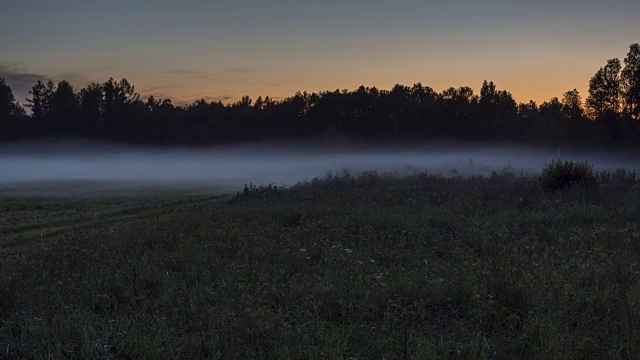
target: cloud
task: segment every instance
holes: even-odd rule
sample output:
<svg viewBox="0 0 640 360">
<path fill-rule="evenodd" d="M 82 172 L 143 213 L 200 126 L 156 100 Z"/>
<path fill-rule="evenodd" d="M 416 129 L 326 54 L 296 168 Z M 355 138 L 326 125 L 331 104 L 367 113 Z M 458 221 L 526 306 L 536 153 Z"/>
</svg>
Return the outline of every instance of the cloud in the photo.
<svg viewBox="0 0 640 360">
<path fill-rule="evenodd" d="M 168 91 L 161 91 L 158 89 L 146 89 L 147 91 L 141 93 L 141 97 L 144 99 L 152 95 L 157 99 L 155 100 L 164 99 L 171 99 L 172 103 L 177 106 L 188 106 L 192 104 L 196 101 L 202 99 L 208 102 L 216 102 L 220 101 L 224 103 L 228 103 L 235 98 L 234 97 L 226 94 L 210 96 L 206 95 L 202 96 L 193 95 L 181 96 L 176 96 L 175 97 L 176 93 L 170 95 Z M 150 91 L 153 90 L 153 93 Z"/>
<path fill-rule="evenodd" d="M 12 88 L 15 97 L 23 104 L 26 97 L 30 97 L 29 92 L 38 80 L 47 81 L 51 80 L 57 82 L 61 80 L 65 80 L 72 84 L 77 89 L 83 87 L 92 82 L 101 80 L 82 75 L 85 73 L 93 73 L 99 70 L 110 70 L 112 66 L 88 68 L 80 72 L 69 72 L 55 73 L 51 75 L 44 75 L 30 70 L 19 64 L 0 64 L 0 77 L 3 77 L 8 85 Z"/>
<path fill-rule="evenodd" d="M 226 69 L 227 72 L 236 73 L 254 73 L 263 71 L 263 70 L 258 68 L 244 67 L 233 67 L 235 68 L 230 68 Z"/>
<path fill-rule="evenodd" d="M 177 69 L 172 69 L 168 70 L 162 71 L 162 73 L 169 74 L 178 74 L 195 75 L 199 75 L 203 74 L 202 72 L 198 71 L 191 70 Z"/>
<path fill-rule="evenodd" d="M 229 95 L 219 95 L 221 96 L 214 97 L 210 97 L 210 100 L 213 101 L 225 101 L 233 99 L 233 97 Z"/>
<path fill-rule="evenodd" d="M 19 65 L 13 64 L 0 64 L 0 77 L 4 78 L 6 82 L 12 89 L 17 99 L 20 100 L 26 96 L 33 85 L 39 80 L 49 80 L 48 76 L 31 72 Z"/>
<path fill-rule="evenodd" d="M 179 69 L 170 69 L 161 72 L 162 74 L 177 75 L 185 77 L 188 77 L 192 79 L 202 80 L 206 80 L 212 83 L 231 83 L 236 82 L 242 79 L 232 79 L 221 77 L 213 77 L 213 75 L 200 71 L 193 70 Z"/>
<path fill-rule="evenodd" d="M 107 81 L 111 77 L 106 72 L 117 68 L 114 66 L 94 66 L 90 67 L 77 68 L 73 71 L 64 72 L 55 74 L 55 79 L 66 80 L 76 87 L 83 87 L 94 82 L 99 82 L 99 83 Z M 117 80 L 118 76 L 113 78 Z"/>
<path fill-rule="evenodd" d="M 140 90 L 140 94 L 143 95 L 147 94 L 150 95 L 157 92 L 164 92 L 168 90 L 172 90 L 180 87 L 180 85 L 176 84 L 169 84 L 165 85 L 162 85 L 150 87 L 146 87 Z"/>
<path fill-rule="evenodd" d="M 211 75 L 204 72 L 194 70 L 176 69 L 171 69 L 161 72 L 164 74 L 170 74 L 175 75 L 186 76 L 197 79 L 207 79 L 211 77 Z"/>
</svg>

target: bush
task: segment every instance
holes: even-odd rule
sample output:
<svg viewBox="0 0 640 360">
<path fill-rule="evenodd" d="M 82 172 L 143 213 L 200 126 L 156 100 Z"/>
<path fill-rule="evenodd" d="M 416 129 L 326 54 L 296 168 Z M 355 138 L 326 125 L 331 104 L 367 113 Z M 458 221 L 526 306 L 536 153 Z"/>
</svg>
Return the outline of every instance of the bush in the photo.
<svg viewBox="0 0 640 360">
<path fill-rule="evenodd" d="M 243 191 L 238 191 L 235 196 L 231 200 L 231 202 L 235 202 L 245 199 L 272 198 L 279 196 L 285 191 L 286 187 L 284 186 L 279 186 L 272 183 L 265 185 L 257 186 L 251 183 L 249 185 L 245 184 Z"/>
<path fill-rule="evenodd" d="M 609 183 L 629 185 L 634 185 L 636 182 L 636 174 L 635 170 L 628 170 L 621 168 L 613 171 L 609 170 L 605 170 L 600 172 L 600 178 L 601 182 L 605 183 Z"/>
<path fill-rule="evenodd" d="M 545 190 L 552 191 L 567 189 L 576 186 L 586 188 L 596 187 L 598 184 L 598 175 L 591 165 L 586 162 L 575 162 L 569 161 L 553 160 L 552 162 L 545 165 L 539 179 L 542 186 Z"/>
</svg>

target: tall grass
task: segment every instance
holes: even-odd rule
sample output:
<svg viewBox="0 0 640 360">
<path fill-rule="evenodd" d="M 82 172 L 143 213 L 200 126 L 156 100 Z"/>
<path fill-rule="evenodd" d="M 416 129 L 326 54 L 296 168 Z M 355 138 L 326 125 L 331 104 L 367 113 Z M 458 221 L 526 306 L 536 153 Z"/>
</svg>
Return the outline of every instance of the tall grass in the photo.
<svg viewBox="0 0 640 360">
<path fill-rule="evenodd" d="M 563 191 L 546 192 L 533 177 L 497 173 L 491 176 L 448 177 L 418 173 L 404 178 L 370 172 L 358 176 L 343 174 L 303 182 L 291 187 L 251 186 L 226 199 L 173 203 L 120 221 L 60 235 L 19 257 L 16 253 L 3 254 L 0 285 L 0 353 L 5 358 L 411 358 L 536 359 L 545 358 L 628 359 L 639 357 L 640 283 L 640 190 L 633 184 L 611 186 L 602 180 L 600 187 L 571 187 Z"/>
</svg>

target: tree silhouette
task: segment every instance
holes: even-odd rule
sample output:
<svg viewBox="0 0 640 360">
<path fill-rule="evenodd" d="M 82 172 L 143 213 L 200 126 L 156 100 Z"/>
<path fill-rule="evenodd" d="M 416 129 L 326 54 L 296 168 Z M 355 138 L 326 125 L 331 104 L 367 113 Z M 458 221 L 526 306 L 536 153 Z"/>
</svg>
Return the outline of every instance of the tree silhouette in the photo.
<svg viewBox="0 0 640 360">
<path fill-rule="evenodd" d="M 162 138 L 163 143 L 170 134 L 179 134 L 181 129 L 179 128 L 177 119 L 182 116 L 182 110 L 176 108 L 170 99 L 160 99 L 156 100 L 154 96 L 150 96 L 144 105 L 142 115 L 137 115 L 145 121 L 136 123 L 139 124 L 135 127 L 137 142 L 156 142 Z M 136 113 L 141 110 L 136 109 Z"/>
<path fill-rule="evenodd" d="M 479 101 L 480 111 L 480 116 L 484 118 L 487 124 L 488 134 L 492 134 L 492 137 L 496 139 L 514 139 L 521 130 L 515 120 L 517 113 L 517 103 L 513 98 L 512 94 L 505 90 L 498 90 L 492 81 L 488 82 L 485 80 L 481 88 Z"/>
<path fill-rule="evenodd" d="M 141 114 L 135 110 L 140 110 L 143 106 L 133 85 L 123 78 L 121 81 L 115 81 L 111 78 L 102 85 L 104 93 L 104 130 L 107 137 L 116 138 L 132 138 L 138 129 L 132 129 L 138 126 L 137 121 L 141 119 L 135 117 Z"/>
<path fill-rule="evenodd" d="M 39 79 L 29 92 L 31 98 L 27 100 L 27 106 L 32 110 L 32 117 L 37 123 L 46 124 L 43 126 L 50 126 L 49 122 L 53 116 L 53 110 L 52 106 L 53 100 L 53 95 L 55 91 L 55 84 L 50 80 L 45 83 Z"/>
<path fill-rule="evenodd" d="M 484 80 L 480 92 L 480 105 L 486 109 L 490 109 L 497 105 L 497 90 L 495 85 L 492 80 L 490 83 Z"/>
<path fill-rule="evenodd" d="M 53 119 L 54 133 L 59 134 L 71 134 L 77 132 L 80 126 L 78 119 L 79 104 L 77 95 L 69 82 L 62 80 L 57 85 L 51 97 L 51 108 Z"/>
<path fill-rule="evenodd" d="M 24 110 L 16 100 L 12 90 L 6 83 L 4 78 L 0 77 L 0 139 L 5 140 L 22 137 L 28 130 L 28 124 L 26 121 L 26 115 Z"/>
<path fill-rule="evenodd" d="M 478 98 L 472 89 L 467 87 L 454 88 L 452 87 L 443 91 L 439 96 L 440 107 L 439 110 L 441 118 L 450 119 L 446 123 L 441 126 L 441 130 L 447 133 L 454 133 L 458 132 L 462 138 L 470 139 L 477 135 L 478 128 L 475 124 L 474 113 L 474 108 L 478 102 Z"/>
<path fill-rule="evenodd" d="M 582 99 L 577 89 L 573 89 L 564 93 L 562 101 L 562 112 L 565 116 L 567 118 L 576 120 L 582 118 L 584 111 L 582 107 Z"/>
<path fill-rule="evenodd" d="M 601 67 L 591 79 L 589 83 L 589 96 L 587 99 L 587 107 L 589 111 L 589 115 L 594 119 L 600 118 L 606 115 L 611 116 L 618 112 L 620 103 L 620 76 L 621 64 L 618 58 L 607 60 L 607 65 Z"/>
<path fill-rule="evenodd" d="M 160 99 L 150 95 L 144 102 L 125 78 L 117 82 L 112 78 L 103 83 L 90 83 L 76 93 L 69 82 L 38 81 L 31 89 L 27 105 L 31 110 L 30 117 L 25 115 L 4 80 L 0 81 L 0 138 L 4 140 L 26 136 L 52 136 L 69 135 L 102 138 L 120 142 L 158 144 L 209 144 L 287 138 L 321 137 L 325 140 L 356 141 L 375 143 L 445 139 L 472 141 L 514 141 L 541 144 L 572 143 L 586 145 L 638 146 L 640 138 L 640 122 L 631 120 L 640 118 L 640 45 L 632 44 L 622 69 L 619 59 L 612 59 L 591 78 L 585 107 L 579 92 L 575 89 L 565 92 L 560 100 L 555 97 L 539 105 L 533 101 L 517 104 L 510 92 L 498 89 L 492 81 L 484 80 L 478 95 L 469 87 L 449 88 L 439 93 L 420 83 L 409 86 L 398 84 L 388 91 L 362 85 L 354 90 L 338 90 L 315 93 L 300 92 L 281 100 L 259 97 L 253 102 L 247 95 L 237 102 L 229 104 L 199 100 L 187 106 L 176 105 L 168 98 Z"/>
<path fill-rule="evenodd" d="M 577 88 L 564 93 L 563 95 L 561 112 L 562 114 L 562 128 L 566 139 L 574 141 L 578 141 L 583 138 L 587 137 L 590 131 L 591 124 L 587 118 L 585 118 L 584 109 L 582 105 L 582 99 Z"/>
<path fill-rule="evenodd" d="M 104 89 L 102 84 L 93 82 L 79 91 L 79 103 L 81 116 L 84 121 L 82 128 L 84 129 L 84 133 L 93 136 L 97 136 L 103 124 L 103 117 L 105 106 Z"/>
<path fill-rule="evenodd" d="M 622 71 L 621 75 L 622 93 L 623 101 L 625 106 L 625 110 L 628 116 L 634 117 L 638 120 L 640 113 L 640 45 L 636 43 L 637 44 L 632 44 L 626 58 L 624 59 L 625 67 Z"/>
<path fill-rule="evenodd" d="M 11 117 L 20 116 L 24 115 L 24 111 L 21 107 L 17 102 L 15 98 L 12 90 L 6 83 L 4 78 L 0 77 L 0 121 L 7 120 Z"/>
<path fill-rule="evenodd" d="M 538 106 L 536 102 L 530 99 L 529 103 L 520 103 L 518 106 L 518 114 L 523 121 L 524 119 L 526 127 L 530 127 L 533 124 L 539 122 L 540 118 L 540 111 Z"/>
</svg>

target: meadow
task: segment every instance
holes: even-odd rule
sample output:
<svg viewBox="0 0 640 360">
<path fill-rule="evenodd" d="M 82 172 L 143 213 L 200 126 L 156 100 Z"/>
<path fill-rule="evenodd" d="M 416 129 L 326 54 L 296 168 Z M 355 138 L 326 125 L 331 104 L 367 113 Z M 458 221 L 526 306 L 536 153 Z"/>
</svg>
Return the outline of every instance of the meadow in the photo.
<svg viewBox="0 0 640 360">
<path fill-rule="evenodd" d="M 551 191 L 535 176 L 508 169 L 484 176 L 418 173 L 401 177 L 373 172 L 332 174 L 287 187 L 246 185 L 239 193 L 178 191 L 156 188 L 145 191 L 93 191 L 90 183 L 80 183 L 88 192 L 71 196 L 55 192 L 44 195 L 22 186 L 0 189 L 0 358 L 232 358 L 539 359 L 632 359 L 640 357 L 640 184 L 630 172 L 600 172 L 594 184 Z"/>
</svg>

